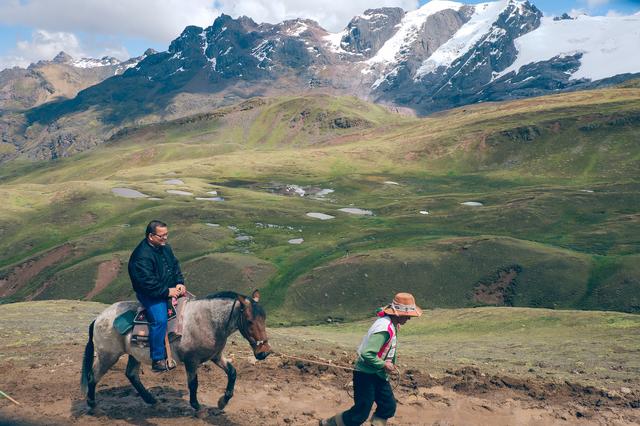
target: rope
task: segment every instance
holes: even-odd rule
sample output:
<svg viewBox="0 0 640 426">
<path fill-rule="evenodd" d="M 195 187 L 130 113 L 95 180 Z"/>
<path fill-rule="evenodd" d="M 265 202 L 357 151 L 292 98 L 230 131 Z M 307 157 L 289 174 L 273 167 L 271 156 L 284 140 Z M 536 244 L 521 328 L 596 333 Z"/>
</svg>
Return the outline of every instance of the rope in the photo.
<svg viewBox="0 0 640 426">
<path fill-rule="evenodd" d="M 0 390 L 0 396 L 2 396 L 6 398 L 10 401 L 17 405 L 21 405 L 20 403 L 8 395 L 4 392 Z"/>
<path fill-rule="evenodd" d="M 356 371 L 354 368 L 318 361 L 303 358 L 285 354 L 283 353 L 275 353 L 274 351 L 273 355 L 296 360 L 309 363 L 342 369 L 348 371 Z M 393 379 L 389 379 L 392 383 L 392 389 L 394 390 L 398 387 L 400 383 L 401 375 L 399 370 L 396 366 L 393 375 L 394 375 Z M 351 382 L 344 385 L 345 390 L 346 389 L 349 396 L 353 398 L 353 391 L 352 387 L 348 387 Z"/>
<path fill-rule="evenodd" d="M 281 353 L 274 353 L 274 355 L 280 356 L 282 357 L 310 363 L 315 364 L 342 369 L 348 371 L 355 371 L 355 369 L 351 367 L 344 366 L 318 361 L 307 359 Z"/>
</svg>

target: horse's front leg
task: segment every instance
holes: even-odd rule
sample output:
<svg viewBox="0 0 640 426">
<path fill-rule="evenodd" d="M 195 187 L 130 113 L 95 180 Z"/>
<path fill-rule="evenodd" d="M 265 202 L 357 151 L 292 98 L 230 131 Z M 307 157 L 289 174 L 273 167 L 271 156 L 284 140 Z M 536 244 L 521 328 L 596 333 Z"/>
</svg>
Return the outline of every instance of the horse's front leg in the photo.
<svg viewBox="0 0 640 426">
<path fill-rule="evenodd" d="M 185 367 L 187 374 L 187 381 L 190 394 L 190 404 L 195 410 L 199 411 L 201 407 L 197 398 L 198 380 L 197 371 L 199 364 L 198 362 L 185 360 Z"/>
<path fill-rule="evenodd" d="M 233 397 L 234 389 L 236 378 L 236 371 L 230 361 L 229 361 L 222 356 L 213 359 L 213 362 L 217 365 L 226 373 L 228 380 L 226 389 L 224 395 L 221 396 L 218 401 L 218 408 L 222 410 L 228 404 L 229 400 Z"/>
</svg>

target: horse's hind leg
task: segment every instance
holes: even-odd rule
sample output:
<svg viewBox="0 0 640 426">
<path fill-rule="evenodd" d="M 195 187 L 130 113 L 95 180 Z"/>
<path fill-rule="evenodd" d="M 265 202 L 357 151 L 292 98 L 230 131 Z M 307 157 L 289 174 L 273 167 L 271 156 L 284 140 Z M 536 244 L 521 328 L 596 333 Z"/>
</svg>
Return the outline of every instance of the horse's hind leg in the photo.
<svg viewBox="0 0 640 426">
<path fill-rule="evenodd" d="M 190 405 L 196 410 L 200 410 L 201 407 L 197 399 L 198 379 L 197 375 L 198 363 L 191 361 L 185 360 L 185 367 L 187 374 L 188 387 L 190 392 Z"/>
<path fill-rule="evenodd" d="M 145 402 L 149 404 L 153 404 L 157 402 L 156 398 L 146 389 L 140 380 L 139 375 L 140 366 L 140 362 L 136 359 L 133 356 L 129 355 L 128 361 L 126 369 L 126 376 L 139 394 Z"/>
<path fill-rule="evenodd" d="M 92 374 L 88 382 L 87 399 L 87 404 L 92 408 L 96 406 L 95 397 L 95 389 L 97 384 L 107 371 L 118 361 L 120 354 L 112 354 L 103 352 L 98 354 L 98 356 L 95 361 L 92 368 Z"/>
<path fill-rule="evenodd" d="M 222 410 L 228 404 L 229 400 L 233 397 L 236 378 L 236 371 L 231 362 L 223 357 L 213 359 L 214 363 L 222 369 L 226 373 L 228 380 L 226 389 L 224 395 L 221 396 L 218 401 L 218 408 Z"/>
</svg>

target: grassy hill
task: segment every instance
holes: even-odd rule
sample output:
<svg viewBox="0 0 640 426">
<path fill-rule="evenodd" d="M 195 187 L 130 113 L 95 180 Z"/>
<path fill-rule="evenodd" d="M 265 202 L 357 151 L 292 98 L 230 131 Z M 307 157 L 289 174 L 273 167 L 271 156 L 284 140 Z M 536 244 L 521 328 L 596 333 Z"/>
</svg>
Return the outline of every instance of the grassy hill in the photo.
<svg viewBox="0 0 640 426">
<path fill-rule="evenodd" d="M 264 301 L 274 320 L 284 323 L 364 318 L 397 290 L 413 291 L 426 307 L 468 307 L 484 305 L 640 311 L 640 215 L 639 169 L 640 161 L 640 89 L 632 87 L 583 92 L 461 108 L 422 119 L 397 114 L 353 98 L 318 96 L 255 99 L 233 106 L 169 122 L 128 128 L 116 134 L 108 144 L 75 156 L 51 162 L 12 162 L 0 166 L 0 302 L 55 298 L 89 299 L 104 302 L 133 297 L 125 270 L 129 252 L 142 237 L 147 221 L 158 218 L 171 224 L 171 243 L 183 266 L 190 287 L 202 295 L 225 287 L 248 293 L 251 287 L 262 287 Z M 145 199 L 116 196 L 112 188 L 129 188 L 148 195 Z M 335 217 L 325 221 L 306 215 L 319 212 Z M 342 208 L 359 208 L 372 214 L 352 214 Z M 307 191 L 304 197 L 297 195 L 292 184 Z M 171 194 L 166 191 L 186 191 L 192 195 Z M 225 201 L 197 200 L 216 196 Z"/>
</svg>

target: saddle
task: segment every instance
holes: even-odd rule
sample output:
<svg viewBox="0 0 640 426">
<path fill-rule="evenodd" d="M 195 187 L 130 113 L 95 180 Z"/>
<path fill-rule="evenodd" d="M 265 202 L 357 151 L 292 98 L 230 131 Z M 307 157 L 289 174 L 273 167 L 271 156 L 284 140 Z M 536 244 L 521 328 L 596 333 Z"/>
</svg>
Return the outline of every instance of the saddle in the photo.
<svg viewBox="0 0 640 426">
<path fill-rule="evenodd" d="M 148 346 L 149 334 L 149 330 L 148 321 L 146 315 L 146 310 L 143 306 L 139 306 L 136 311 L 128 311 L 118 317 L 114 323 L 114 325 L 119 332 L 124 335 L 132 329 L 131 338 L 131 342 L 140 346 Z M 177 298 L 173 298 L 167 299 L 167 311 L 168 315 L 167 334 L 170 341 L 178 340 L 182 334 L 183 328 L 183 315 L 184 309 L 188 301 L 195 298 L 192 294 L 187 292 L 187 295 Z"/>
</svg>

